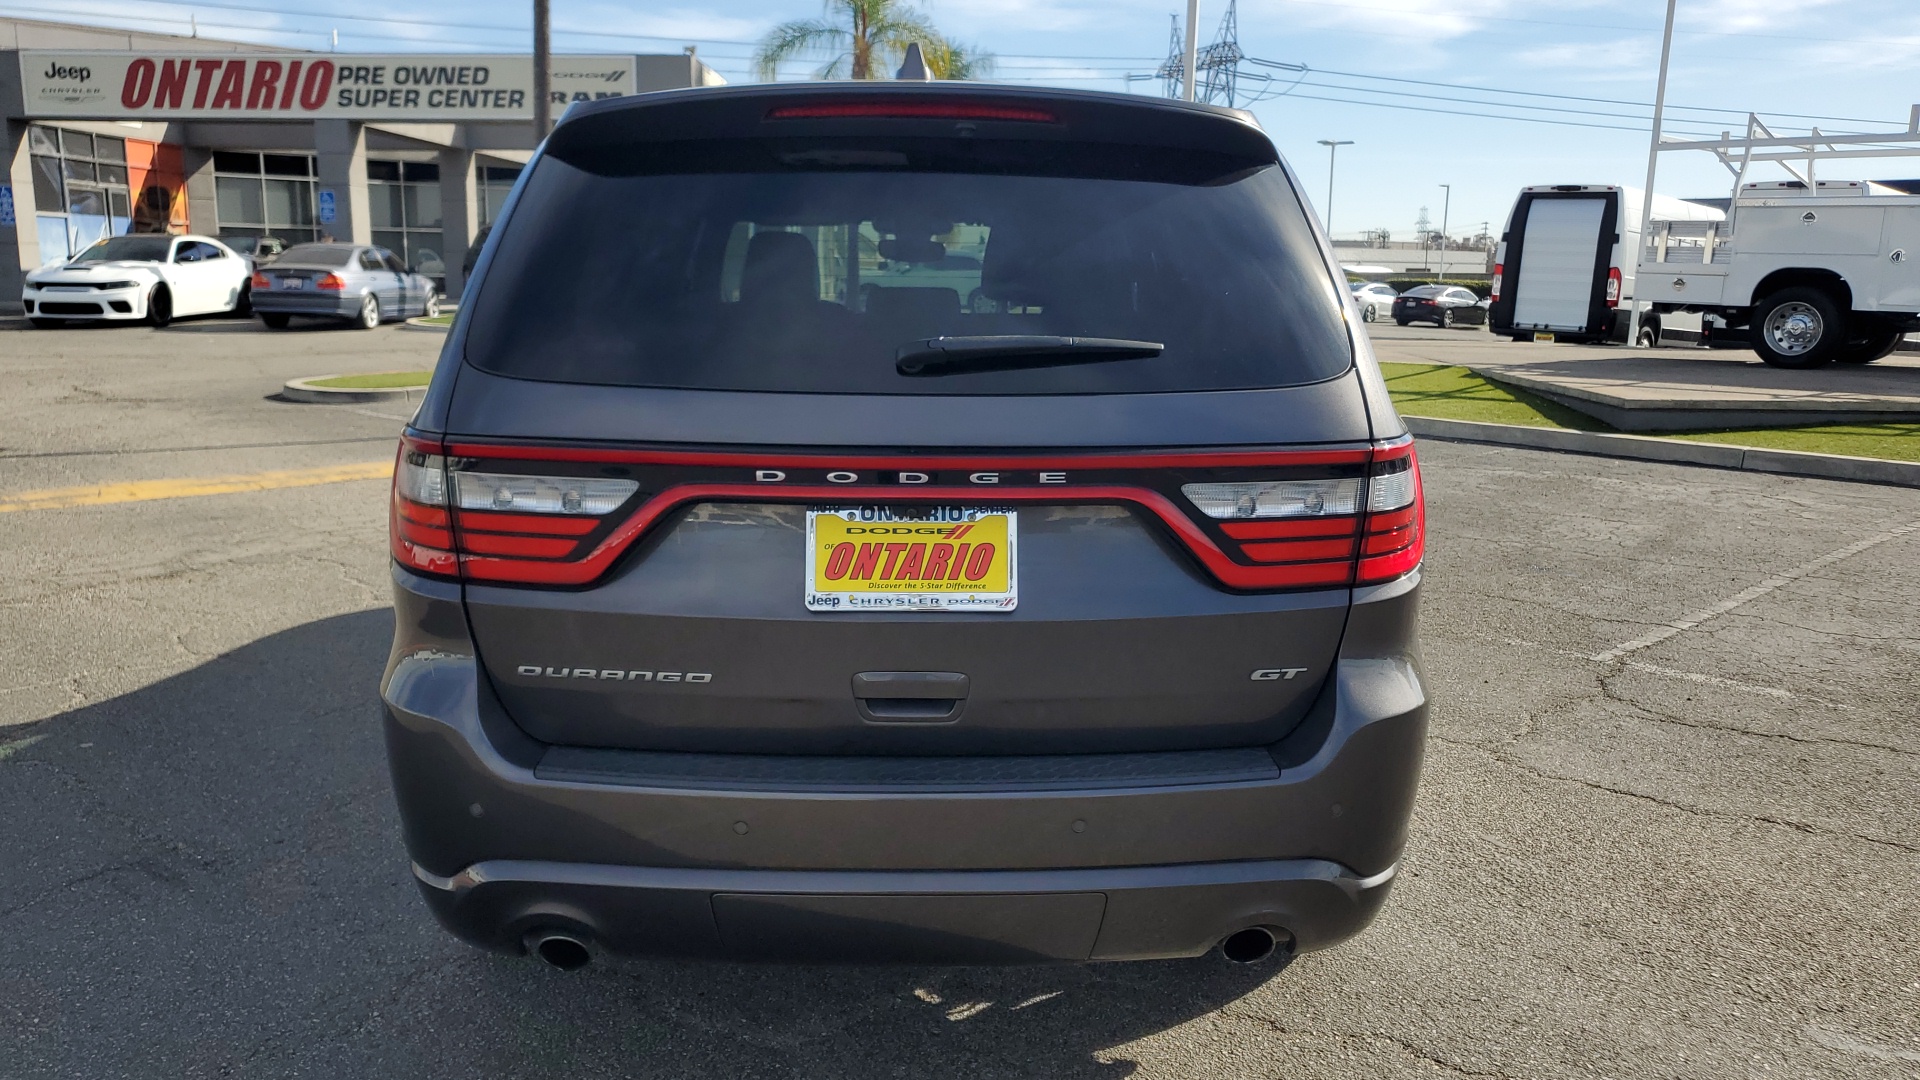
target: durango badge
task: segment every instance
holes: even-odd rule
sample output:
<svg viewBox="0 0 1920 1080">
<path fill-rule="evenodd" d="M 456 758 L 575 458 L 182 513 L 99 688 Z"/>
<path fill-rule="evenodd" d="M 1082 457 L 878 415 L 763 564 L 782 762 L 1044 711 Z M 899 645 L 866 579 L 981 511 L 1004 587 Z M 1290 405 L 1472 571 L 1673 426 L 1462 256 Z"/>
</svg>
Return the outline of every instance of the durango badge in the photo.
<svg viewBox="0 0 1920 1080">
<path fill-rule="evenodd" d="M 712 682 L 712 673 L 588 668 L 546 667 L 535 665 L 519 665 L 516 670 L 521 676 L 567 679 L 582 678 L 603 681 L 611 681 L 702 684 Z"/>
</svg>

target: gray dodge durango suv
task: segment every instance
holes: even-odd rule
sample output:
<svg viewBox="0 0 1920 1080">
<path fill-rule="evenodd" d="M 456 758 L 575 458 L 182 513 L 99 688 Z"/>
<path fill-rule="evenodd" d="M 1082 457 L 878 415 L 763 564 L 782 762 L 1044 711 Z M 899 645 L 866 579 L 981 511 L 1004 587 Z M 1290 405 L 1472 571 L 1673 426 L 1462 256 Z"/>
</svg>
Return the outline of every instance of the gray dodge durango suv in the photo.
<svg viewBox="0 0 1920 1080">
<path fill-rule="evenodd" d="M 1427 725 L 1416 625 L 1425 518 L 1415 451 L 1354 320 L 1342 274 L 1273 144 L 1243 112 L 1141 97 L 951 84 L 700 88 L 577 105 L 524 172 L 486 246 L 425 400 L 400 446 L 390 506 L 397 631 L 381 691 L 391 769 L 414 874 L 437 919 L 467 942 L 574 968 L 601 954 L 978 963 L 1192 957 L 1218 946 L 1239 961 L 1326 947 L 1360 932 L 1382 907 L 1405 842 Z"/>
</svg>

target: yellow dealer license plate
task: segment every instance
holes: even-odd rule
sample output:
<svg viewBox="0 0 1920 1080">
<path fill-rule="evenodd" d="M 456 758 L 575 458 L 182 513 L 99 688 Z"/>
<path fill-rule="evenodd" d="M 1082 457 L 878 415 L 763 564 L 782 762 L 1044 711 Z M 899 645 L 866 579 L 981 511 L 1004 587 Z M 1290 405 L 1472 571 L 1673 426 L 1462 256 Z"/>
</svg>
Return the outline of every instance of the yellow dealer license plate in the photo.
<svg viewBox="0 0 1920 1080">
<path fill-rule="evenodd" d="M 865 506 L 807 509 L 807 566 L 806 607 L 814 611 L 905 610 L 1013 611 L 1017 604 L 1016 511 L 1006 507 L 899 507 Z"/>
<path fill-rule="evenodd" d="M 1533 341 L 1538 342 L 1551 343 L 1555 341 L 1555 334 L 1550 332 L 1535 332 L 1533 336 Z"/>
</svg>

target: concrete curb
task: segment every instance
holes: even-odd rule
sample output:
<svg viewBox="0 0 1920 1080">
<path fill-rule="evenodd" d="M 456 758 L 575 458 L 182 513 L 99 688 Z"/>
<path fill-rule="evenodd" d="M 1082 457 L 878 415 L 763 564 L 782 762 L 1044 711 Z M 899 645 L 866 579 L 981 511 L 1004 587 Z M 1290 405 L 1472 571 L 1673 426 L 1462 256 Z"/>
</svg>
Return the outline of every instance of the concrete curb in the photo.
<svg viewBox="0 0 1920 1080">
<path fill-rule="evenodd" d="M 284 384 L 279 396 L 284 400 L 300 403 L 321 404 L 357 404 L 378 402 L 415 401 L 424 395 L 425 386 L 372 389 L 362 388 L 348 389 L 313 386 L 314 382 L 341 377 L 336 374 L 313 376 L 289 381 Z"/>
<path fill-rule="evenodd" d="M 1585 386 L 1567 384 L 1544 378 L 1533 372 L 1518 372 L 1499 367 L 1464 365 L 1481 379 L 1534 393 L 1625 432 L 1708 430 L 1718 428 L 1799 426 L 1825 424 L 1909 422 L 1920 418 L 1920 400 L 1862 396 L 1841 400 L 1823 398 L 1719 399 L 1698 396 L 1657 401 L 1637 400 Z"/>
<path fill-rule="evenodd" d="M 428 332 L 446 333 L 451 329 L 451 324 L 430 324 L 425 322 L 423 317 L 407 318 L 401 325 L 401 329 Z"/>
<path fill-rule="evenodd" d="M 1494 444 L 1611 457 L 1913 487 L 1920 487 L 1920 463 L 1780 450 L 1642 436 L 1407 416 L 1402 419 L 1415 436 L 1453 441 Z"/>
</svg>

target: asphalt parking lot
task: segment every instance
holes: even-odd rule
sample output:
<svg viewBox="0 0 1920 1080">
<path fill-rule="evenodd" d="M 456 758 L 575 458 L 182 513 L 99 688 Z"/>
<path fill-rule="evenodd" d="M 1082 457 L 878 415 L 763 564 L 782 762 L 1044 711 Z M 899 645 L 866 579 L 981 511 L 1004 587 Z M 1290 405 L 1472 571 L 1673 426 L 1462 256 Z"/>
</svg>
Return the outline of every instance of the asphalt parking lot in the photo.
<svg viewBox="0 0 1920 1080">
<path fill-rule="evenodd" d="M 219 319 L 154 330 L 0 331 L 0 1041 L 0 1076 L 13 1077 L 1508 1077 L 1911 1077 L 1920 1072 L 1920 726 L 1913 673 L 1920 658 L 1920 491 L 1445 443 L 1423 444 L 1431 530 L 1424 637 L 1435 709 L 1426 775 L 1402 872 L 1383 918 L 1359 940 L 1277 970 L 1208 960 L 1043 969 L 829 968 L 638 962 L 569 974 L 468 950 L 434 927 L 413 889 L 388 792 L 373 696 L 389 640 L 384 478 L 404 408 L 295 406 L 268 397 L 295 375 L 431 366 L 442 337 L 398 328 L 266 333 Z"/>
</svg>

